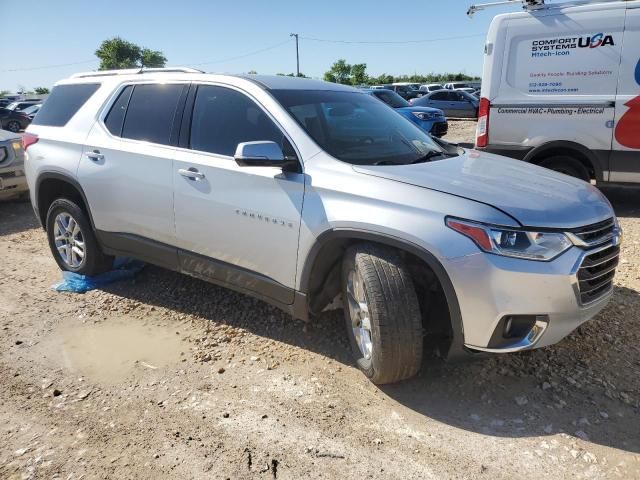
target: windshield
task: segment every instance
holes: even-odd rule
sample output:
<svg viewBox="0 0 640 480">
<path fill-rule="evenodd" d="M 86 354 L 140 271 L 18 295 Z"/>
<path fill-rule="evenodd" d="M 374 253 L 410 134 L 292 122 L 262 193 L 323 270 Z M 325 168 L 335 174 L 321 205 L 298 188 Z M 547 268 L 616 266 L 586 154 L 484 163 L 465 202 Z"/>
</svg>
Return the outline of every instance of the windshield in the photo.
<svg viewBox="0 0 640 480">
<path fill-rule="evenodd" d="M 373 94 L 378 98 L 393 108 L 401 108 L 410 106 L 409 102 L 393 91 L 380 89 L 380 90 L 374 92 Z"/>
<path fill-rule="evenodd" d="M 323 90 L 273 90 L 272 94 L 321 148 L 339 160 L 358 165 L 389 164 L 405 164 L 414 163 L 438 154 L 445 154 L 442 148 L 432 140 L 430 136 L 413 123 L 371 96 L 360 92 L 327 91 Z"/>
<path fill-rule="evenodd" d="M 23 110 L 23 113 L 29 115 L 38 111 L 40 107 L 40 105 L 35 105 L 28 107 Z"/>
</svg>

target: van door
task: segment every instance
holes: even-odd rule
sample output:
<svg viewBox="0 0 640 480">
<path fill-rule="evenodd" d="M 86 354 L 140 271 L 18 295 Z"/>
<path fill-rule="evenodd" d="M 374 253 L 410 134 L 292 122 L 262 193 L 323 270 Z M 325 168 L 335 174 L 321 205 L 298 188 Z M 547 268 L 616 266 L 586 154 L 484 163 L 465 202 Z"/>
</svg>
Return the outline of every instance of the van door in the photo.
<svg viewBox="0 0 640 480">
<path fill-rule="evenodd" d="M 280 128 L 254 100 L 239 90 L 216 85 L 198 85 L 193 101 L 190 93 L 184 117 L 191 118 L 190 128 L 183 124 L 186 139 L 177 152 L 173 170 L 173 189 L 175 201 L 175 226 L 181 266 L 182 270 L 194 276 L 256 294 L 287 304 L 293 304 L 299 232 L 304 191 L 304 174 L 286 171 L 276 167 L 243 167 L 238 165 L 233 158 L 238 143 L 252 141 L 273 141 L 282 146 L 286 156 L 294 155 L 293 148 Z"/>
<path fill-rule="evenodd" d="M 611 163 L 610 181 L 640 183 L 640 8 L 634 8 L 627 11 L 625 26 L 624 41 L 617 95 L 616 100 L 616 114 Z"/>
</svg>

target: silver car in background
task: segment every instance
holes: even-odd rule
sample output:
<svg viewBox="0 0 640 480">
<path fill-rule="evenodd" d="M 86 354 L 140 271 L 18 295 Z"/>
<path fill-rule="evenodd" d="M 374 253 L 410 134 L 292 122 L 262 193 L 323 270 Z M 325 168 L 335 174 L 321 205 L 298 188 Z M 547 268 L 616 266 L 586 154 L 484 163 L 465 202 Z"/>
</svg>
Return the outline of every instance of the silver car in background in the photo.
<svg viewBox="0 0 640 480">
<path fill-rule="evenodd" d="M 25 194 L 28 190 L 27 182 L 24 172 L 24 152 L 20 135 L 4 130 L 0 130 L 0 199 L 19 196 Z"/>
<path fill-rule="evenodd" d="M 303 320 L 342 305 L 347 333 L 357 366 L 375 383 L 389 383 L 412 377 L 421 367 L 425 348 L 436 346 L 441 355 L 451 358 L 518 351 L 552 345 L 598 313 L 611 297 L 621 234 L 611 205 L 593 185 L 534 165 L 464 148 L 436 139 L 367 93 L 337 84 L 289 77 L 214 75 L 186 69 L 84 73 L 58 83 L 26 133 L 27 173 L 34 209 L 46 229 L 52 254 L 61 269 L 91 275 L 110 269 L 114 255 L 131 256 L 258 297 Z"/>
<path fill-rule="evenodd" d="M 478 118 L 479 99 L 473 95 L 461 90 L 439 90 L 426 94 L 421 97 L 410 100 L 410 105 L 415 106 L 437 108 L 444 111 L 445 116 L 456 118 Z"/>
</svg>

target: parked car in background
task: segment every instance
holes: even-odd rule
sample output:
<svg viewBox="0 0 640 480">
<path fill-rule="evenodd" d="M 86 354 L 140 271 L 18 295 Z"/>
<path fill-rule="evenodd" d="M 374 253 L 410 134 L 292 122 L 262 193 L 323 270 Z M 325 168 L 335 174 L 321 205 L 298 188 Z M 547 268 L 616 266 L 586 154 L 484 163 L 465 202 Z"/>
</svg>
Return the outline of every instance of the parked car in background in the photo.
<svg viewBox="0 0 640 480">
<path fill-rule="evenodd" d="M 432 83 L 434 84 L 429 84 L 421 85 L 418 90 L 420 94 L 424 95 L 424 94 L 439 90 L 441 90 L 444 88 L 442 84 Z"/>
<path fill-rule="evenodd" d="M 22 113 L 26 114 L 30 119 L 32 121 L 37 113 L 40 109 L 42 105 L 43 104 L 36 104 L 22 110 Z"/>
<path fill-rule="evenodd" d="M 13 102 L 9 104 L 6 108 L 9 110 L 13 110 L 18 111 L 24 110 L 24 109 L 39 103 L 42 103 L 42 100 L 37 99 L 35 100 L 29 100 Z"/>
<path fill-rule="evenodd" d="M 465 88 L 459 88 L 454 90 L 457 91 L 462 91 L 474 96 L 476 96 L 476 89 L 471 87 L 463 87 Z"/>
<path fill-rule="evenodd" d="M 27 183 L 24 171 L 24 150 L 21 141 L 21 136 L 14 133 L 0 130 L 0 199 L 21 195 L 28 191 Z"/>
<path fill-rule="evenodd" d="M 5 98 L 1 98 L 0 101 L 0 108 L 4 108 L 10 104 L 11 102 L 10 100 Z"/>
<path fill-rule="evenodd" d="M 330 306 L 343 305 L 345 330 L 358 368 L 375 383 L 392 383 L 414 376 L 435 349 L 444 358 L 465 357 L 479 352 L 508 353 L 553 345 L 601 311 L 613 295 L 615 270 L 619 255 L 620 231 L 611 205 L 598 189 L 587 183 L 537 166 L 439 141 L 361 90 L 334 83 L 280 76 L 203 74 L 191 69 L 174 68 L 83 73 L 58 83 L 22 139 L 27 152 L 26 172 L 34 211 L 45 228 L 52 256 L 62 270 L 91 276 L 112 268 L 114 255 L 130 256 L 255 296 L 305 320 Z"/>
<path fill-rule="evenodd" d="M 416 99 L 411 100 L 410 103 L 413 106 L 419 106 L 437 108 L 443 111 L 447 117 L 468 118 L 477 118 L 478 114 L 479 100 L 478 98 L 463 91 L 439 90 L 428 94 Z"/>
<path fill-rule="evenodd" d="M 396 110 L 399 113 L 416 124 L 424 130 L 436 137 L 442 137 L 448 132 L 448 123 L 442 110 L 426 107 L 412 106 L 410 103 L 395 92 L 387 89 L 371 89 L 363 91 L 377 98 Z"/>
<path fill-rule="evenodd" d="M 0 128 L 6 130 L 16 133 L 24 129 L 31 123 L 31 119 L 23 111 L 10 110 L 6 108 L 0 108 Z"/>
<path fill-rule="evenodd" d="M 395 92 L 399 95 L 406 100 L 410 100 L 419 97 L 419 90 L 413 86 L 415 84 L 393 84 L 384 88 L 391 90 Z"/>
</svg>

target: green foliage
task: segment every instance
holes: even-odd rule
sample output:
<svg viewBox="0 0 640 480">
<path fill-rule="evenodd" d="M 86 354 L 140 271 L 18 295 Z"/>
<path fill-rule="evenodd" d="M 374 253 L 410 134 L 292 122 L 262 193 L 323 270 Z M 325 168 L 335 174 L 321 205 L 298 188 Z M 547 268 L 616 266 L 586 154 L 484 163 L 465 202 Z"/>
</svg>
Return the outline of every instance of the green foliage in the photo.
<svg viewBox="0 0 640 480">
<path fill-rule="evenodd" d="M 353 85 L 377 85 L 388 84 L 396 82 L 406 82 L 426 84 L 427 83 L 443 83 L 455 81 L 478 81 L 481 79 L 476 76 L 470 76 L 463 73 L 447 73 L 439 74 L 432 72 L 425 75 L 420 74 L 394 76 L 384 73 L 376 77 L 367 76 L 366 69 L 367 65 L 363 63 L 350 65 L 343 59 L 338 59 L 324 75 L 324 80 L 329 82 Z"/>
<path fill-rule="evenodd" d="M 334 62 L 329 71 L 325 72 L 324 76 L 324 80 L 326 81 L 343 84 L 351 84 L 351 65 L 347 64 L 345 59 L 340 59 Z"/>
<path fill-rule="evenodd" d="M 149 68 L 160 68 L 165 66 L 167 61 L 166 57 L 160 51 L 143 48 L 141 54 L 141 61 L 140 59 L 141 66 Z"/>
<path fill-rule="evenodd" d="M 149 67 L 164 67 L 167 60 L 161 52 L 141 47 L 118 37 L 103 41 L 100 46 L 94 53 L 100 60 L 99 70 L 119 69 Z"/>
<path fill-rule="evenodd" d="M 49 94 L 50 92 L 50 90 L 48 88 L 44 87 L 35 87 L 34 90 L 35 94 L 42 95 Z"/>
<path fill-rule="evenodd" d="M 247 73 L 250 75 L 256 75 L 258 72 L 255 70 L 251 70 Z"/>
<path fill-rule="evenodd" d="M 5 96 L 11 93 L 9 90 L 0 90 L 0 98 Z"/>
</svg>

